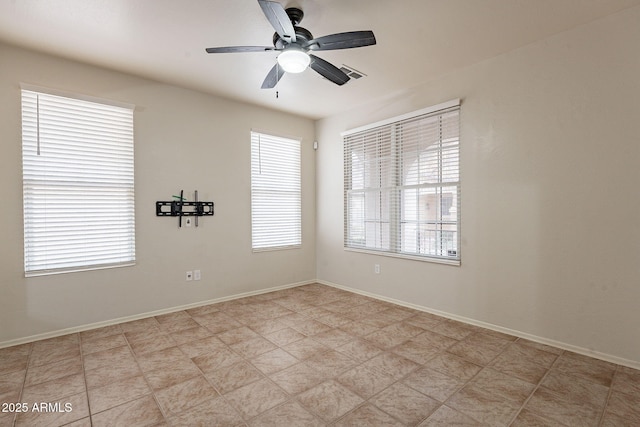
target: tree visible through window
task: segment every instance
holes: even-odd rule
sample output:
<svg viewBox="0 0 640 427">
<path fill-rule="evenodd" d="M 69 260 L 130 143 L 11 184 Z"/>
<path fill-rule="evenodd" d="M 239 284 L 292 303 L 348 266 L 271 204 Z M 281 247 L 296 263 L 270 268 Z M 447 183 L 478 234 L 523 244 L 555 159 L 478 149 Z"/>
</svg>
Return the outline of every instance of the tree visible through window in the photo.
<svg viewBox="0 0 640 427">
<path fill-rule="evenodd" d="M 345 191 L 345 248 L 372 250 L 391 254 L 445 259 L 459 261 L 459 218 L 460 214 L 459 153 L 459 103 L 457 101 L 429 109 L 344 133 Z"/>
</svg>

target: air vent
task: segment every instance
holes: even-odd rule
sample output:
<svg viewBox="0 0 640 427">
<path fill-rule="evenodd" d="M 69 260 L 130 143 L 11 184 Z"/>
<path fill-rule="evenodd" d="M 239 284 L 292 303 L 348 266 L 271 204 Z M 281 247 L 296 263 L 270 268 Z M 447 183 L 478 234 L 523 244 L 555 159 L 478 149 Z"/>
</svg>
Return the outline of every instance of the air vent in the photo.
<svg viewBox="0 0 640 427">
<path fill-rule="evenodd" d="M 366 75 L 350 67 L 343 64 L 341 68 L 339 69 L 342 71 L 346 74 L 351 78 L 356 79 L 363 77 L 367 76 Z"/>
</svg>

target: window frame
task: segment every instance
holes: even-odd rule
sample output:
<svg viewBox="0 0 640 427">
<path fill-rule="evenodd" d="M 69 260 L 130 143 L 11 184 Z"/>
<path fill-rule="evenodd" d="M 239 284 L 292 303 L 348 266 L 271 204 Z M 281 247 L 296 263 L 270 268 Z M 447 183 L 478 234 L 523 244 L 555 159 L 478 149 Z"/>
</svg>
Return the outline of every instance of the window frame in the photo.
<svg viewBox="0 0 640 427">
<path fill-rule="evenodd" d="M 344 164 L 344 225 L 343 244 L 344 250 L 459 266 L 461 262 L 461 253 L 460 164 L 460 127 L 459 123 L 460 99 L 456 99 L 440 104 L 356 128 L 343 132 Z M 397 135 L 399 127 L 416 120 L 440 117 L 455 112 L 455 144 L 452 145 L 456 153 L 455 162 L 457 177 L 456 181 L 442 181 L 443 136 L 439 139 L 438 170 L 440 179 L 437 183 L 408 185 L 404 182 L 406 178 L 402 137 Z M 455 256 L 450 256 L 448 248 L 439 248 L 444 254 L 419 253 L 420 249 L 406 252 L 402 250 L 406 245 L 407 237 L 403 236 L 402 227 L 410 221 L 403 217 L 403 212 L 406 208 L 402 195 L 407 186 L 413 189 L 434 188 L 434 194 L 439 194 L 438 213 L 443 208 L 442 204 L 449 192 L 444 193 L 444 188 L 453 189 L 450 197 L 455 198 L 455 221 L 440 219 L 440 236 L 438 241 L 445 242 L 446 224 L 454 227 L 455 243 L 450 243 L 455 251 Z M 362 142 L 363 149 L 371 149 L 377 143 L 374 159 L 381 163 L 370 169 L 369 177 L 376 173 L 380 173 L 380 181 L 384 173 L 386 186 L 380 183 L 378 187 L 369 187 L 361 179 L 358 184 L 363 188 L 354 188 L 354 156 L 358 146 L 354 139 L 359 137 L 366 138 L 366 142 Z M 358 224 L 353 221 L 351 217 L 358 206 L 354 206 L 354 198 L 361 194 L 364 199 L 368 193 L 375 195 L 379 193 L 379 203 L 368 216 L 363 215 Z M 362 237 L 361 244 L 354 243 L 354 225 L 359 225 L 358 230 L 366 228 L 367 222 L 379 222 L 380 238 L 372 238 L 373 244 L 367 242 L 368 235 L 361 230 Z M 360 203 L 359 209 L 366 214 L 368 209 L 364 203 Z M 384 191 L 388 191 L 387 200 L 380 196 Z M 418 152 L 417 159 L 428 150 Z M 387 169 L 381 164 L 387 158 Z M 388 231 L 384 230 L 383 225 L 388 223 Z M 414 242 L 414 246 L 418 246 L 417 237 Z M 420 209 L 416 204 L 415 213 Z M 360 156 L 366 159 L 366 154 Z"/>
<path fill-rule="evenodd" d="M 252 129 L 251 134 L 250 190 L 251 218 L 251 248 L 254 253 L 279 250 L 298 249 L 302 247 L 302 139 L 293 137 L 285 137 Z M 287 223 L 274 215 L 274 208 L 282 214 L 294 218 L 292 222 Z M 273 234 L 273 229 L 288 230 L 280 235 L 280 239 L 270 237 L 267 228 Z M 289 203 L 284 211 L 282 204 L 271 205 L 279 199 Z M 277 154 L 273 151 L 279 143 L 283 145 L 283 151 Z M 264 166 L 265 175 L 261 181 L 257 172 L 262 171 Z M 259 192 L 264 196 L 261 200 L 258 196 Z M 285 181 L 286 177 L 290 178 L 294 181 Z M 289 163 L 284 162 L 289 159 Z"/>
<path fill-rule="evenodd" d="M 22 154 L 24 275 L 30 277 L 131 266 L 136 264 L 135 218 L 134 115 L 134 105 L 21 84 L 21 107 L 22 115 L 21 136 Z M 56 254 L 62 257 L 57 260 L 50 254 Z M 96 239 L 86 237 L 95 232 Z M 47 251 L 46 256 L 38 253 L 43 250 Z M 89 247 L 100 248 L 92 252 Z M 118 206 L 112 208 L 114 200 Z"/>
</svg>

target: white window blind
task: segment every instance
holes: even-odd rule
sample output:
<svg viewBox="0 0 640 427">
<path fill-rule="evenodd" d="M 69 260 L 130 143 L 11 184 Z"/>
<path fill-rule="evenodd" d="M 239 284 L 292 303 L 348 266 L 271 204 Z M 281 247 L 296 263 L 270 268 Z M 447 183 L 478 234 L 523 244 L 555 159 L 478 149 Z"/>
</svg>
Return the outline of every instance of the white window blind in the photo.
<svg viewBox="0 0 640 427">
<path fill-rule="evenodd" d="M 375 251 L 399 256 L 433 258 L 459 262 L 460 217 L 459 144 L 459 101 L 453 101 L 436 107 L 344 133 L 344 192 L 345 220 L 344 240 L 346 248 Z"/>
<path fill-rule="evenodd" d="M 301 247 L 301 183 L 300 160 L 300 141 L 255 132 L 251 132 L 251 191 L 252 247 L 254 251 L 297 247 Z"/>
<path fill-rule="evenodd" d="M 62 272 L 130 264 L 135 261 L 134 186 L 133 109 L 64 97 L 22 89 L 23 194 L 25 273 L 31 275 Z"/>
</svg>

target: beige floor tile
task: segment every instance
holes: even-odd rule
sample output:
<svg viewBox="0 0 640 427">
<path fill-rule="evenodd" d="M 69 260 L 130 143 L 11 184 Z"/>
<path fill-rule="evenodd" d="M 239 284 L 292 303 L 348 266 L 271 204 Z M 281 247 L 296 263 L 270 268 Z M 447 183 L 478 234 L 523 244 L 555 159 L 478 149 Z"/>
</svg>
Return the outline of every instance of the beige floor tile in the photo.
<svg viewBox="0 0 640 427">
<path fill-rule="evenodd" d="M 432 331 L 426 331 L 413 338 L 412 341 L 423 343 L 431 347 L 436 348 L 440 350 L 446 350 L 458 342 L 458 340 L 446 336 Z"/>
<path fill-rule="evenodd" d="M 379 327 L 367 323 L 363 320 L 359 320 L 341 325 L 340 329 L 355 336 L 364 337 L 373 333 L 380 329 Z"/>
<path fill-rule="evenodd" d="M 29 358 L 29 365 L 33 367 L 48 364 L 66 359 L 78 357 L 80 356 L 80 347 L 76 337 L 76 342 L 61 342 L 59 345 L 54 343 L 47 343 L 47 345 L 39 346 L 39 342 L 34 343 L 33 349 Z"/>
<path fill-rule="evenodd" d="M 206 380 L 202 375 L 183 382 L 155 392 L 156 398 L 164 413 L 168 416 L 172 416 L 177 415 L 207 400 L 217 397 L 218 393 L 215 390 Z"/>
<path fill-rule="evenodd" d="M 468 385 L 459 391 L 446 402 L 448 406 L 467 415 L 477 421 L 485 425 L 496 426 L 506 426 L 516 415 L 521 407 L 521 404 L 508 400 L 477 387 Z"/>
<path fill-rule="evenodd" d="M 65 397 L 59 401 L 55 400 L 51 400 L 37 401 L 45 404 L 45 407 L 39 406 L 40 410 L 35 410 L 32 403 L 30 412 L 17 414 L 15 424 L 18 427 L 24 426 L 28 427 L 51 426 L 61 426 L 88 417 L 89 413 L 86 393 L 82 392 L 77 394 Z M 53 407 L 46 404 L 53 403 Z"/>
<path fill-rule="evenodd" d="M 228 393 L 224 397 L 242 416 L 246 421 L 286 401 L 288 397 L 285 392 L 266 378 L 246 385 Z"/>
<path fill-rule="evenodd" d="M 640 397 L 640 371 L 627 367 L 619 366 L 615 374 L 612 386 L 612 389 L 632 396 Z"/>
<path fill-rule="evenodd" d="M 221 341 L 228 345 L 230 345 L 258 337 L 258 334 L 246 326 L 241 327 L 237 328 L 226 331 L 219 334 L 217 336 Z"/>
<path fill-rule="evenodd" d="M 337 329 L 331 329 L 312 336 L 315 341 L 319 342 L 330 348 L 334 349 L 342 345 L 346 344 L 355 339 L 355 337 L 341 330 Z"/>
<path fill-rule="evenodd" d="M 153 330 L 159 328 L 159 324 L 155 318 L 150 317 L 148 318 L 141 319 L 120 324 L 121 330 L 125 333 Z"/>
<path fill-rule="evenodd" d="M 121 358 L 114 358 L 110 361 L 106 361 L 97 365 L 98 367 L 88 370 L 86 358 L 85 361 L 85 379 L 88 388 L 100 387 L 114 382 L 143 374 L 134 358 L 123 355 Z"/>
<path fill-rule="evenodd" d="M 179 332 L 185 330 L 194 328 L 199 326 L 199 324 L 189 316 L 190 317 L 186 318 L 170 321 L 165 322 L 160 324 L 160 328 L 163 332 L 168 333 L 172 333 Z"/>
<path fill-rule="evenodd" d="M 74 357 L 69 359 L 64 359 L 60 361 L 44 365 L 35 366 L 28 369 L 25 382 L 25 386 L 29 386 L 64 377 L 70 375 L 80 373 L 84 370 L 81 357 Z"/>
<path fill-rule="evenodd" d="M 512 351 L 510 347 L 492 361 L 489 366 L 504 373 L 526 381 L 533 384 L 539 383 L 548 371 L 547 368 L 539 364 L 524 357 L 519 357 L 516 351 Z"/>
<path fill-rule="evenodd" d="M 264 336 L 281 330 L 289 327 L 288 324 L 277 318 L 275 319 L 271 319 L 264 321 L 259 322 L 249 325 L 252 330 Z"/>
<path fill-rule="evenodd" d="M 256 381 L 263 379 L 264 375 L 249 363 L 243 361 L 232 365 L 206 374 L 207 379 L 215 386 L 220 393 L 224 394 Z"/>
<path fill-rule="evenodd" d="M 237 411 L 222 397 L 218 397 L 206 401 L 182 413 L 181 415 L 169 418 L 170 425 L 178 427 L 188 426 L 191 427 L 237 427 L 243 424 L 242 419 Z"/>
<path fill-rule="evenodd" d="M 334 350 L 329 350 L 329 351 L 315 355 L 306 360 L 305 363 L 322 373 L 327 379 L 329 379 L 337 376 L 358 364 L 356 361 L 347 355 Z"/>
<path fill-rule="evenodd" d="M 395 380 L 399 380 L 420 367 L 418 364 L 402 356 L 392 353 L 387 352 L 374 357 L 362 365 L 373 370 L 389 376 Z"/>
<path fill-rule="evenodd" d="M 143 372 L 148 372 L 160 369 L 168 370 L 174 367 L 186 364 L 190 366 L 191 360 L 178 347 L 172 347 L 165 349 L 137 356 L 136 360 Z"/>
<path fill-rule="evenodd" d="M 327 346 L 309 337 L 303 339 L 289 344 L 281 347 L 299 360 L 304 360 L 321 353 L 326 352 L 331 349 Z"/>
<path fill-rule="evenodd" d="M 335 423 L 335 427 L 360 427 L 365 426 L 388 427 L 404 427 L 404 424 L 392 417 L 371 404 L 365 403 L 358 407 Z"/>
<path fill-rule="evenodd" d="M 4 351 L 5 355 L 0 354 L 0 375 L 5 375 L 13 372 L 20 371 L 25 371 L 28 365 L 28 355 L 10 354 Z"/>
<path fill-rule="evenodd" d="M 457 340 L 462 340 L 474 332 L 474 328 L 469 325 L 466 325 L 460 322 L 454 321 L 449 319 L 448 318 L 431 329 L 431 331 Z"/>
<path fill-rule="evenodd" d="M 316 385 L 322 382 L 326 379 L 322 373 L 305 363 L 299 363 L 269 376 L 272 380 L 289 394 L 297 394 L 303 392 Z"/>
<path fill-rule="evenodd" d="M 16 371 L 0 375 L 0 403 L 19 402 L 20 393 L 21 393 L 25 379 L 26 369 L 21 371 Z"/>
<path fill-rule="evenodd" d="M 562 395 L 567 399 L 571 399 L 577 402 L 582 402 L 583 404 L 592 406 L 600 410 L 604 407 L 609 393 L 609 388 L 585 379 L 582 377 L 575 377 L 554 369 L 552 369 L 539 385 L 557 394 Z"/>
<path fill-rule="evenodd" d="M 546 418 L 542 415 L 536 414 L 526 409 L 522 409 L 510 426 L 511 427 L 547 427 L 551 426 L 564 427 L 571 427 L 554 420 Z"/>
<path fill-rule="evenodd" d="M 285 426 L 308 427 L 321 427 L 325 425 L 322 421 L 310 413 L 298 403 L 294 401 L 288 401 L 265 412 L 252 420 L 248 424 L 252 427 L 281 427 Z"/>
<path fill-rule="evenodd" d="M 342 314 L 334 313 L 328 313 L 316 318 L 316 320 L 328 325 L 333 328 L 337 328 L 352 321 L 353 320 Z"/>
<path fill-rule="evenodd" d="M 361 338 L 357 338 L 336 348 L 336 350 L 348 356 L 354 360 L 361 363 L 366 361 L 380 354 L 383 350 L 366 340 Z"/>
<path fill-rule="evenodd" d="M 82 351 L 83 355 L 84 355 L 110 349 L 127 345 L 127 342 L 123 333 L 116 333 L 108 336 L 82 340 Z"/>
<path fill-rule="evenodd" d="M 426 420 L 420 424 L 420 427 L 481 427 L 483 425 L 472 418 L 455 410 L 448 407 L 449 406 L 442 405 Z"/>
<path fill-rule="evenodd" d="M 104 350 L 86 355 L 83 357 L 85 370 L 91 370 L 96 368 L 108 366 L 124 362 L 130 362 L 135 363 L 135 359 L 128 346 L 124 345 L 119 347 Z"/>
<path fill-rule="evenodd" d="M 424 364 L 440 352 L 439 349 L 419 340 L 412 339 L 405 342 L 392 349 L 393 353 L 402 356 L 419 364 Z"/>
<path fill-rule="evenodd" d="M 209 353 L 219 350 L 223 348 L 227 348 L 227 346 L 215 336 L 210 336 L 205 338 L 197 340 L 182 344 L 178 346 L 183 353 L 189 357 L 192 358 Z"/>
<path fill-rule="evenodd" d="M 228 348 L 221 348 L 209 353 L 208 353 L 192 358 L 193 362 L 198 366 L 203 373 L 207 374 L 232 365 L 241 361 L 242 358 Z"/>
<path fill-rule="evenodd" d="M 66 397 L 80 393 L 86 393 L 86 388 L 83 373 L 77 373 L 71 375 L 45 382 L 29 386 L 25 386 L 23 391 L 21 400 L 28 403 L 41 402 L 55 402 Z"/>
<path fill-rule="evenodd" d="M 470 335 L 461 341 L 447 349 L 448 352 L 459 356 L 473 363 L 484 366 L 493 360 L 496 356 L 500 354 L 509 343 L 508 341 L 485 334 L 481 333 L 475 333 Z"/>
<path fill-rule="evenodd" d="M 410 375 L 403 380 L 403 383 L 416 390 L 441 402 L 445 401 L 462 387 L 466 382 L 460 379 L 426 368 L 422 368 L 410 374 Z"/>
<path fill-rule="evenodd" d="M 144 373 L 146 380 L 153 390 L 160 390 L 178 384 L 187 380 L 201 375 L 200 369 L 192 362 L 187 360 L 176 364 L 169 369 L 162 368 L 150 371 Z"/>
<path fill-rule="evenodd" d="M 91 412 L 95 414 L 130 401 L 134 400 L 151 393 L 151 390 L 142 376 L 137 376 L 114 382 L 108 385 L 91 389 L 88 392 L 89 403 Z"/>
<path fill-rule="evenodd" d="M 123 330 L 119 324 L 116 324 L 81 332 L 80 335 L 81 341 L 90 340 L 109 337 L 109 336 L 114 335 L 122 334 Z"/>
<path fill-rule="evenodd" d="M 359 365 L 336 377 L 336 381 L 364 399 L 368 399 L 383 390 L 395 381 L 393 376 L 368 368 L 363 365 Z"/>
<path fill-rule="evenodd" d="M 264 337 L 275 344 L 279 346 L 284 346 L 291 343 L 298 341 L 306 337 L 305 335 L 289 327 L 286 327 L 277 331 L 266 334 Z"/>
<path fill-rule="evenodd" d="M 219 311 L 219 308 L 215 305 L 217 304 L 208 304 L 210 305 L 206 305 L 186 310 L 185 310 L 189 315 L 193 317 L 201 315 L 204 315 L 212 313 Z"/>
<path fill-rule="evenodd" d="M 154 337 L 132 343 L 130 345 L 132 349 L 137 356 L 147 353 L 155 352 L 164 349 L 176 346 L 176 344 L 170 336 L 166 335 L 162 335 L 160 336 Z"/>
<path fill-rule="evenodd" d="M 310 389 L 298 396 L 298 399 L 305 408 L 327 422 L 331 422 L 336 420 L 362 403 L 363 399 L 345 387 L 335 381 L 331 380 L 320 384 Z"/>
<path fill-rule="evenodd" d="M 209 337 L 212 335 L 210 331 L 200 325 L 196 325 L 195 327 L 190 328 L 175 332 L 169 334 L 176 344 L 179 345 L 195 341 Z"/>
<path fill-rule="evenodd" d="M 443 318 L 438 316 L 427 313 L 420 313 L 412 316 L 404 320 L 404 322 L 421 328 L 425 330 L 431 330 L 444 320 Z"/>
<path fill-rule="evenodd" d="M 608 387 L 611 385 L 615 370 L 615 365 L 611 363 L 595 359 L 569 352 L 564 352 L 555 363 L 554 368 L 570 375 L 583 378 L 588 380 Z"/>
<path fill-rule="evenodd" d="M 533 413 L 569 426 L 579 425 L 584 426 L 597 426 L 602 410 L 575 399 L 573 397 L 555 393 L 543 387 L 539 387 L 534 393 L 530 400 L 526 403 L 525 408 Z"/>
<path fill-rule="evenodd" d="M 107 425 L 192 426 L 347 425 L 494 426 L 506 425 L 521 426 L 640 426 L 640 371 L 585 356 L 322 285 L 312 284 L 220 303 L 0 349 L 0 402 L 32 400 L 73 404 L 73 412 L 0 414 L 0 425 L 46 425 L 80 427 Z"/>
<path fill-rule="evenodd" d="M 297 363 L 298 363 L 298 360 L 290 354 L 281 349 L 276 349 L 271 351 L 270 351 L 253 358 L 250 361 L 255 367 L 265 374 L 269 375 L 284 369 Z"/>
<path fill-rule="evenodd" d="M 246 358 L 251 358 L 275 349 L 278 348 L 275 344 L 268 340 L 260 336 L 256 336 L 255 338 L 249 339 L 245 341 L 240 342 L 231 345 L 231 349 L 240 355 Z"/>
<path fill-rule="evenodd" d="M 495 395 L 522 405 L 529 396 L 535 390 L 535 385 L 500 372 L 490 368 L 485 368 L 476 375 L 472 380 L 470 384 L 489 392 Z"/>
<path fill-rule="evenodd" d="M 633 396 L 626 394 L 614 390 L 611 394 L 607 407 L 607 412 L 616 415 L 621 418 L 632 421 L 638 425 L 640 425 L 640 396 Z"/>
<path fill-rule="evenodd" d="M 152 396 L 146 396 L 141 398 L 131 401 L 96 414 L 92 416 L 93 427 L 130 426 L 136 426 L 140 427 L 151 426 L 163 422 L 164 418 L 161 412 Z"/>
<path fill-rule="evenodd" d="M 369 400 L 370 403 L 408 425 L 416 425 L 424 420 L 440 406 L 441 403 L 401 383 L 395 383 Z"/>
<path fill-rule="evenodd" d="M 318 334 L 327 331 L 331 329 L 331 327 L 321 322 L 315 320 L 309 319 L 304 320 L 290 325 L 292 328 L 308 336 Z"/>
<path fill-rule="evenodd" d="M 600 426 L 603 427 L 637 427 L 638 423 L 637 421 L 626 419 L 610 412 L 606 411 L 602 419 Z"/>
</svg>

